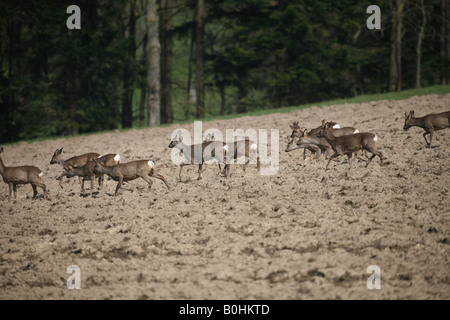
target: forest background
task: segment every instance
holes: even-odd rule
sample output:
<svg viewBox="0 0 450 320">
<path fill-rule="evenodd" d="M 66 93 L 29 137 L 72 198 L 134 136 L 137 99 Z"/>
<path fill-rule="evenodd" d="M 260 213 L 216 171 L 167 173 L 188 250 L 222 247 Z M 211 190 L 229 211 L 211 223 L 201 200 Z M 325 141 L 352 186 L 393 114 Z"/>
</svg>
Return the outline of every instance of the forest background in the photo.
<svg viewBox="0 0 450 320">
<path fill-rule="evenodd" d="M 293 106 L 333 99 L 367 95 L 450 83 L 450 0 L 395 0 L 391 1 L 317 0 L 209 0 L 82 0 L 78 1 L 44 0 L 5 0 L 0 2 L 0 143 L 172 123 Z M 365 24 L 371 14 L 365 12 L 370 5 L 377 5 L 381 10 L 381 29 L 369 30 Z M 65 11 L 71 5 L 77 5 L 81 12 L 81 29 L 68 29 L 66 22 L 71 15 Z"/>
</svg>

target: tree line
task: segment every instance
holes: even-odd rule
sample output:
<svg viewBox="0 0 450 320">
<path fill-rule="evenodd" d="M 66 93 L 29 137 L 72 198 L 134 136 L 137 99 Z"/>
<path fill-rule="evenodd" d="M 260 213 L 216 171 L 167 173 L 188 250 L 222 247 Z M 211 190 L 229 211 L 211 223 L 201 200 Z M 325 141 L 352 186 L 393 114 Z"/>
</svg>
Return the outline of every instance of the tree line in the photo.
<svg viewBox="0 0 450 320">
<path fill-rule="evenodd" d="M 450 79 L 450 0 L 382 0 L 378 2 L 345 0 L 124 0 L 81 0 L 76 3 L 81 9 L 81 30 L 70 30 L 66 27 L 68 0 L 5 0 L 0 3 L 0 143 L 51 136 L 58 136 L 157 124 L 308 103 L 329 99 L 400 90 L 438 84 L 448 84 Z M 381 30 L 370 30 L 366 27 L 367 7 L 374 4 L 381 8 Z"/>
</svg>

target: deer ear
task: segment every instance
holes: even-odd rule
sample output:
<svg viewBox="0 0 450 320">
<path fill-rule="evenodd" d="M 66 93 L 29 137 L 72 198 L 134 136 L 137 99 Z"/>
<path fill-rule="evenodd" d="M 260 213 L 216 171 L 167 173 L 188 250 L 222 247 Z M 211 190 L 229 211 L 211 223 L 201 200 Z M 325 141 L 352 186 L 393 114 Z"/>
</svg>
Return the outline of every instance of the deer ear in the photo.
<svg viewBox="0 0 450 320">
<path fill-rule="evenodd" d="M 179 142 L 182 142 L 183 138 L 181 135 L 178 139 Z"/>
<path fill-rule="evenodd" d="M 4 152 L 4 150 L 2 146 L 0 149 L 0 154 L 3 154 Z"/>
<path fill-rule="evenodd" d="M 410 112 L 410 116 L 413 117 L 414 117 L 414 110 L 411 110 Z"/>
<path fill-rule="evenodd" d="M 63 150 L 63 148 L 62 148 L 58 150 L 58 154 L 61 154 Z"/>
</svg>

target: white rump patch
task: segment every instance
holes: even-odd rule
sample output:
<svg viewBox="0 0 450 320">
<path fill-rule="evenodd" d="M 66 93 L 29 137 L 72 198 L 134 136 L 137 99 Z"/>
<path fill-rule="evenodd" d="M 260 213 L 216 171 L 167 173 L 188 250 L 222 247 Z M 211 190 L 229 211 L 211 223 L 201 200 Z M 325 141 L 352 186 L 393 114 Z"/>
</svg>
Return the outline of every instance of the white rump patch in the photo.
<svg viewBox="0 0 450 320">
<path fill-rule="evenodd" d="M 115 158 L 114 156 L 114 161 L 118 162 L 118 164 L 121 160 L 121 158 L 119 154 L 116 154 Z"/>
<path fill-rule="evenodd" d="M 342 127 L 338 124 L 334 125 L 332 128 L 334 129 L 338 129 Z"/>
<path fill-rule="evenodd" d="M 374 140 L 376 143 L 378 141 L 378 137 L 379 136 L 375 135 Z"/>
<path fill-rule="evenodd" d="M 354 132 L 354 134 L 360 133 L 359 132 L 359 130 L 357 128 Z"/>
<path fill-rule="evenodd" d="M 223 148 L 225 151 L 226 152 L 228 152 L 228 145 L 225 145 Z"/>
<path fill-rule="evenodd" d="M 148 166 L 151 168 L 155 167 L 154 166 L 154 162 L 150 160 L 148 162 Z"/>
<path fill-rule="evenodd" d="M 42 177 L 44 174 L 44 172 L 42 172 L 37 176 Z"/>
<path fill-rule="evenodd" d="M 250 148 L 252 150 L 256 150 L 257 148 L 257 144 L 255 143 L 253 143 Z"/>
</svg>

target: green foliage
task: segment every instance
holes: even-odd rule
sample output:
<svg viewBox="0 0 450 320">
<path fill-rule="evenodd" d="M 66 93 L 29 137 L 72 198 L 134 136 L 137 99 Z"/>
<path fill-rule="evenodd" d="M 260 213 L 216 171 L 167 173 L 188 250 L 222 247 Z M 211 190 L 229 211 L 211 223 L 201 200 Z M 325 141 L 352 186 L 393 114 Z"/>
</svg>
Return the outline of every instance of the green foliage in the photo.
<svg viewBox="0 0 450 320">
<path fill-rule="evenodd" d="M 339 98 L 363 97 L 387 91 L 391 24 L 390 0 L 377 1 L 382 13 L 382 31 L 375 31 L 366 29 L 367 9 L 371 1 L 289 0 L 206 0 L 205 53 L 206 118 L 249 112 L 266 112 L 270 109 L 309 104 Z M 52 136 L 80 134 L 120 128 L 123 94 L 132 92 L 133 125 L 139 125 L 140 91 L 146 81 L 147 69 L 143 50 L 145 42 L 145 1 L 136 1 L 136 38 L 127 37 L 129 9 L 129 1 L 81 0 L 77 3 L 82 12 L 82 30 L 67 30 L 66 25 L 68 1 L 6 0 L 0 3 L 0 142 L 6 142 Z M 190 57 L 191 42 L 195 44 L 195 11 L 196 1 L 174 0 L 174 28 L 171 33 L 174 38 L 172 85 L 172 102 L 175 121 L 193 120 L 196 100 L 188 100 L 188 75 L 191 70 L 190 89 L 195 91 L 195 47 Z M 430 86 L 450 80 L 450 58 L 442 54 L 440 39 L 442 27 L 441 0 L 426 1 L 428 20 L 422 50 L 422 86 Z M 403 89 L 413 88 L 415 84 L 416 48 L 419 22 L 422 18 L 416 0 L 410 0 L 405 10 L 402 55 Z M 136 57 L 129 56 L 130 44 L 137 45 Z M 128 83 L 124 79 L 125 67 L 129 75 Z"/>
</svg>

